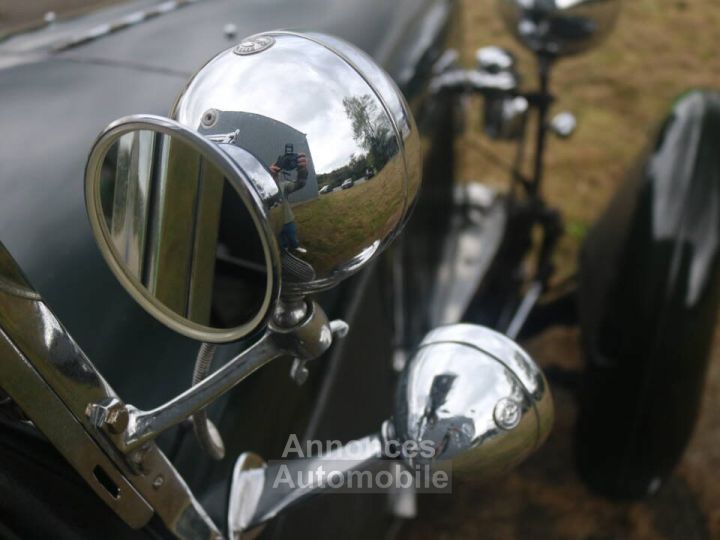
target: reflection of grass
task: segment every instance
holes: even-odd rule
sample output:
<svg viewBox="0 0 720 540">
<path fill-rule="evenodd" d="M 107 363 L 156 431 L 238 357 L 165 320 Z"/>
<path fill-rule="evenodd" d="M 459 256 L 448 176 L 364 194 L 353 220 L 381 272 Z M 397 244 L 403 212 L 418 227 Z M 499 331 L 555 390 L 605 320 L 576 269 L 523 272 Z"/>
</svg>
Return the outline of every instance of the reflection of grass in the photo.
<svg viewBox="0 0 720 540">
<path fill-rule="evenodd" d="M 309 251 L 304 258 L 313 266 L 318 274 L 323 274 L 333 269 L 339 264 L 353 257 L 376 240 L 390 232 L 401 216 L 404 193 L 403 183 L 404 175 L 402 159 L 398 156 L 394 158 L 370 180 L 347 189 L 320 195 L 318 199 L 292 207 L 298 227 L 298 237 L 301 245 Z"/>
</svg>

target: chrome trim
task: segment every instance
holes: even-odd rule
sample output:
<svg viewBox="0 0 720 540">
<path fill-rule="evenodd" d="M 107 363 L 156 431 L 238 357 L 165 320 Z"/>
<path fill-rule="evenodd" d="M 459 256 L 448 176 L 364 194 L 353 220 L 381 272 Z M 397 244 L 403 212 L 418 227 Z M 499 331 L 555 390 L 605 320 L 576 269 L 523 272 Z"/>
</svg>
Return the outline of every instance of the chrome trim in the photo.
<svg viewBox="0 0 720 540">
<path fill-rule="evenodd" d="M 4 392 L 8 394 L 22 411 L 47 438 L 103 501 L 124 521 L 132 528 L 141 528 L 149 522 L 154 513 L 153 509 L 97 444 L 51 388 L 32 366 L 27 357 L 17 348 L 5 332 L 0 327 L 0 356 L 4 359 L 0 364 L 0 378 Z M 97 469 L 102 471 L 114 485 L 117 491 L 111 492 L 99 480 Z M 0 293 L 0 303 L 4 299 Z"/>
<path fill-rule="evenodd" d="M 540 446 L 548 436 L 552 427 L 554 416 L 554 408 L 550 388 L 541 370 L 528 354 L 510 338 L 486 327 L 468 324 L 457 324 L 441 327 L 431 331 L 420 344 L 419 353 L 427 348 L 442 345 L 451 345 L 473 349 L 493 359 L 503 365 L 519 383 L 534 412 L 535 420 L 534 425 L 536 433 L 532 447 L 534 449 Z M 445 354 L 449 364 L 454 353 L 459 353 L 463 350 L 456 347 L 445 348 Z M 459 366 L 457 371 L 462 372 L 465 368 Z M 420 402 L 416 397 L 412 402 L 416 404 Z"/>
<path fill-rule="evenodd" d="M 472 182 L 465 185 L 457 186 L 455 192 L 455 202 L 456 210 L 451 218 L 449 229 L 434 279 L 428 310 L 429 327 L 458 323 L 462 321 L 466 311 L 484 279 L 500 247 L 508 220 L 507 198 L 488 186 L 476 182 Z"/>
<path fill-rule="evenodd" d="M 59 450 L 94 490 L 98 492 L 97 479 L 87 475 L 98 464 L 120 489 L 119 496 L 108 502 L 107 494 L 98 493 L 128 525 L 140 527 L 150 519 L 149 506 L 176 537 L 189 540 L 221 538 L 221 534 L 195 498 L 180 475 L 154 443 L 144 445 L 139 461 L 132 463 L 116 449 L 101 431 L 97 430 L 85 414 L 88 403 L 118 400 L 117 395 L 44 303 L 31 294 L 13 295 L 0 290 L 0 348 L 3 352 L 0 367 L 3 388 Z M 5 248 L 0 243 L 0 275 L 34 293 Z M 158 478 L 162 479 L 161 486 L 156 485 Z"/>
<path fill-rule="evenodd" d="M 543 282 L 534 282 L 527 291 L 507 328 L 506 335 L 512 339 L 517 339 L 527 319 L 543 293 L 544 287 Z"/>
<path fill-rule="evenodd" d="M 52 44 L 50 50 L 54 52 L 59 52 L 67 50 L 116 32 L 136 25 L 159 16 L 193 4 L 199 3 L 206 0 L 165 0 L 145 10 L 134 11 L 123 16 L 114 21 L 95 26 L 81 33 L 76 34 Z"/>
<path fill-rule="evenodd" d="M 543 443 L 552 427 L 554 413 L 551 394 L 541 371 L 524 351 L 508 338 L 484 327 L 460 324 L 436 329 L 428 334 L 400 377 L 393 418 L 384 422 L 378 433 L 349 443 L 320 456 L 265 465 L 256 455 L 250 464 L 248 456 L 241 456 L 235 468 L 230 494 L 229 530 L 231 538 L 239 538 L 242 531 L 255 528 L 291 506 L 323 492 L 327 486 L 321 481 L 313 485 L 283 486 L 277 482 L 281 471 L 288 471 L 293 478 L 300 472 L 323 472 L 325 479 L 332 474 L 346 475 L 349 471 L 370 470 L 379 459 L 395 460 L 409 467 L 428 465 L 432 468 L 445 468 L 443 462 L 452 461 L 452 471 L 475 475 L 496 475 L 515 466 Z M 432 449 L 431 455 L 424 455 L 418 449 Z M 303 478 L 316 476 L 301 473 Z"/>
</svg>

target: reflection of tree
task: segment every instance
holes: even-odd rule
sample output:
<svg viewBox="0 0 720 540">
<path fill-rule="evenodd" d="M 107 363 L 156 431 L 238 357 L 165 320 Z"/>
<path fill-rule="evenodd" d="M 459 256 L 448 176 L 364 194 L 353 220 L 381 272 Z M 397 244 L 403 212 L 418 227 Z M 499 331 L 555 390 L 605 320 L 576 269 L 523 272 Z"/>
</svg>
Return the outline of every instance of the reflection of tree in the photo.
<svg viewBox="0 0 720 540">
<path fill-rule="evenodd" d="M 379 171 L 397 151 L 397 147 L 392 128 L 385 112 L 379 109 L 375 100 L 370 95 L 366 94 L 358 97 L 347 97 L 343 99 L 345 111 L 352 123 L 353 135 L 358 145 L 367 151 L 367 166 Z"/>
</svg>

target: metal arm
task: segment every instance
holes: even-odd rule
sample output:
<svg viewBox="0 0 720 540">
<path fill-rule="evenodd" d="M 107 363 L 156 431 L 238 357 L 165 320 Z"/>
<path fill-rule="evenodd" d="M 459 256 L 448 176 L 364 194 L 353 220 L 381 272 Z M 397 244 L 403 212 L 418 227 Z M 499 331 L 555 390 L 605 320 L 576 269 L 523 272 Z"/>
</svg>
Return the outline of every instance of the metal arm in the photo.
<svg viewBox="0 0 720 540">
<path fill-rule="evenodd" d="M 88 407 L 88 416 L 95 425 L 105 430 L 118 449 L 127 454 L 139 449 L 146 443 L 156 438 L 159 434 L 176 425 L 211 403 L 262 366 L 281 356 L 292 355 L 304 362 L 317 358 L 330 347 L 335 328 L 341 336 L 348 326 L 340 321 L 329 322 L 323 310 L 314 302 L 306 304 L 303 300 L 301 304 L 303 312 L 299 323 L 287 327 L 278 325 L 282 322 L 277 316 L 259 340 L 201 382 L 163 405 L 148 411 L 143 411 L 117 400 L 93 404 Z M 287 304 L 277 310 L 284 317 L 287 313 Z"/>
<path fill-rule="evenodd" d="M 4 390 L 98 495 L 126 523 L 135 529 L 146 525 L 155 513 L 175 537 L 185 540 L 213 540 L 221 538 L 221 533 L 200 505 L 180 475 L 155 444 L 149 443 L 143 449 L 142 474 L 137 474 L 127 459 L 91 423 L 85 414 L 87 402 L 110 402 L 119 398 L 23 276 L 13 259 L 0 242 L 0 377 Z"/>
</svg>

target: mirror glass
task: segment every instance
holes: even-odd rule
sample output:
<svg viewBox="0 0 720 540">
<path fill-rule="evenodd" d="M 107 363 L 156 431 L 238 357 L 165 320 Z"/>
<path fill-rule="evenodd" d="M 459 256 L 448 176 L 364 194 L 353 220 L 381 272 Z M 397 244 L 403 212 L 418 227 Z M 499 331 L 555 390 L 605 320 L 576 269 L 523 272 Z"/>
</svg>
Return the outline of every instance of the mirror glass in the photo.
<svg viewBox="0 0 720 540">
<path fill-rule="evenodd" d="M 156 308 L 160 306 L 166 317 L 212 329 L 229 329 L 249 324 L 266 310 L 270 278 L 262 238 L 242 197 L 219 165 L 181 137 L 145 129 L 123 133 L 107 150 L 94 188 L 96 208 L 108 249 L 135 289 Z"/>
</svg>

